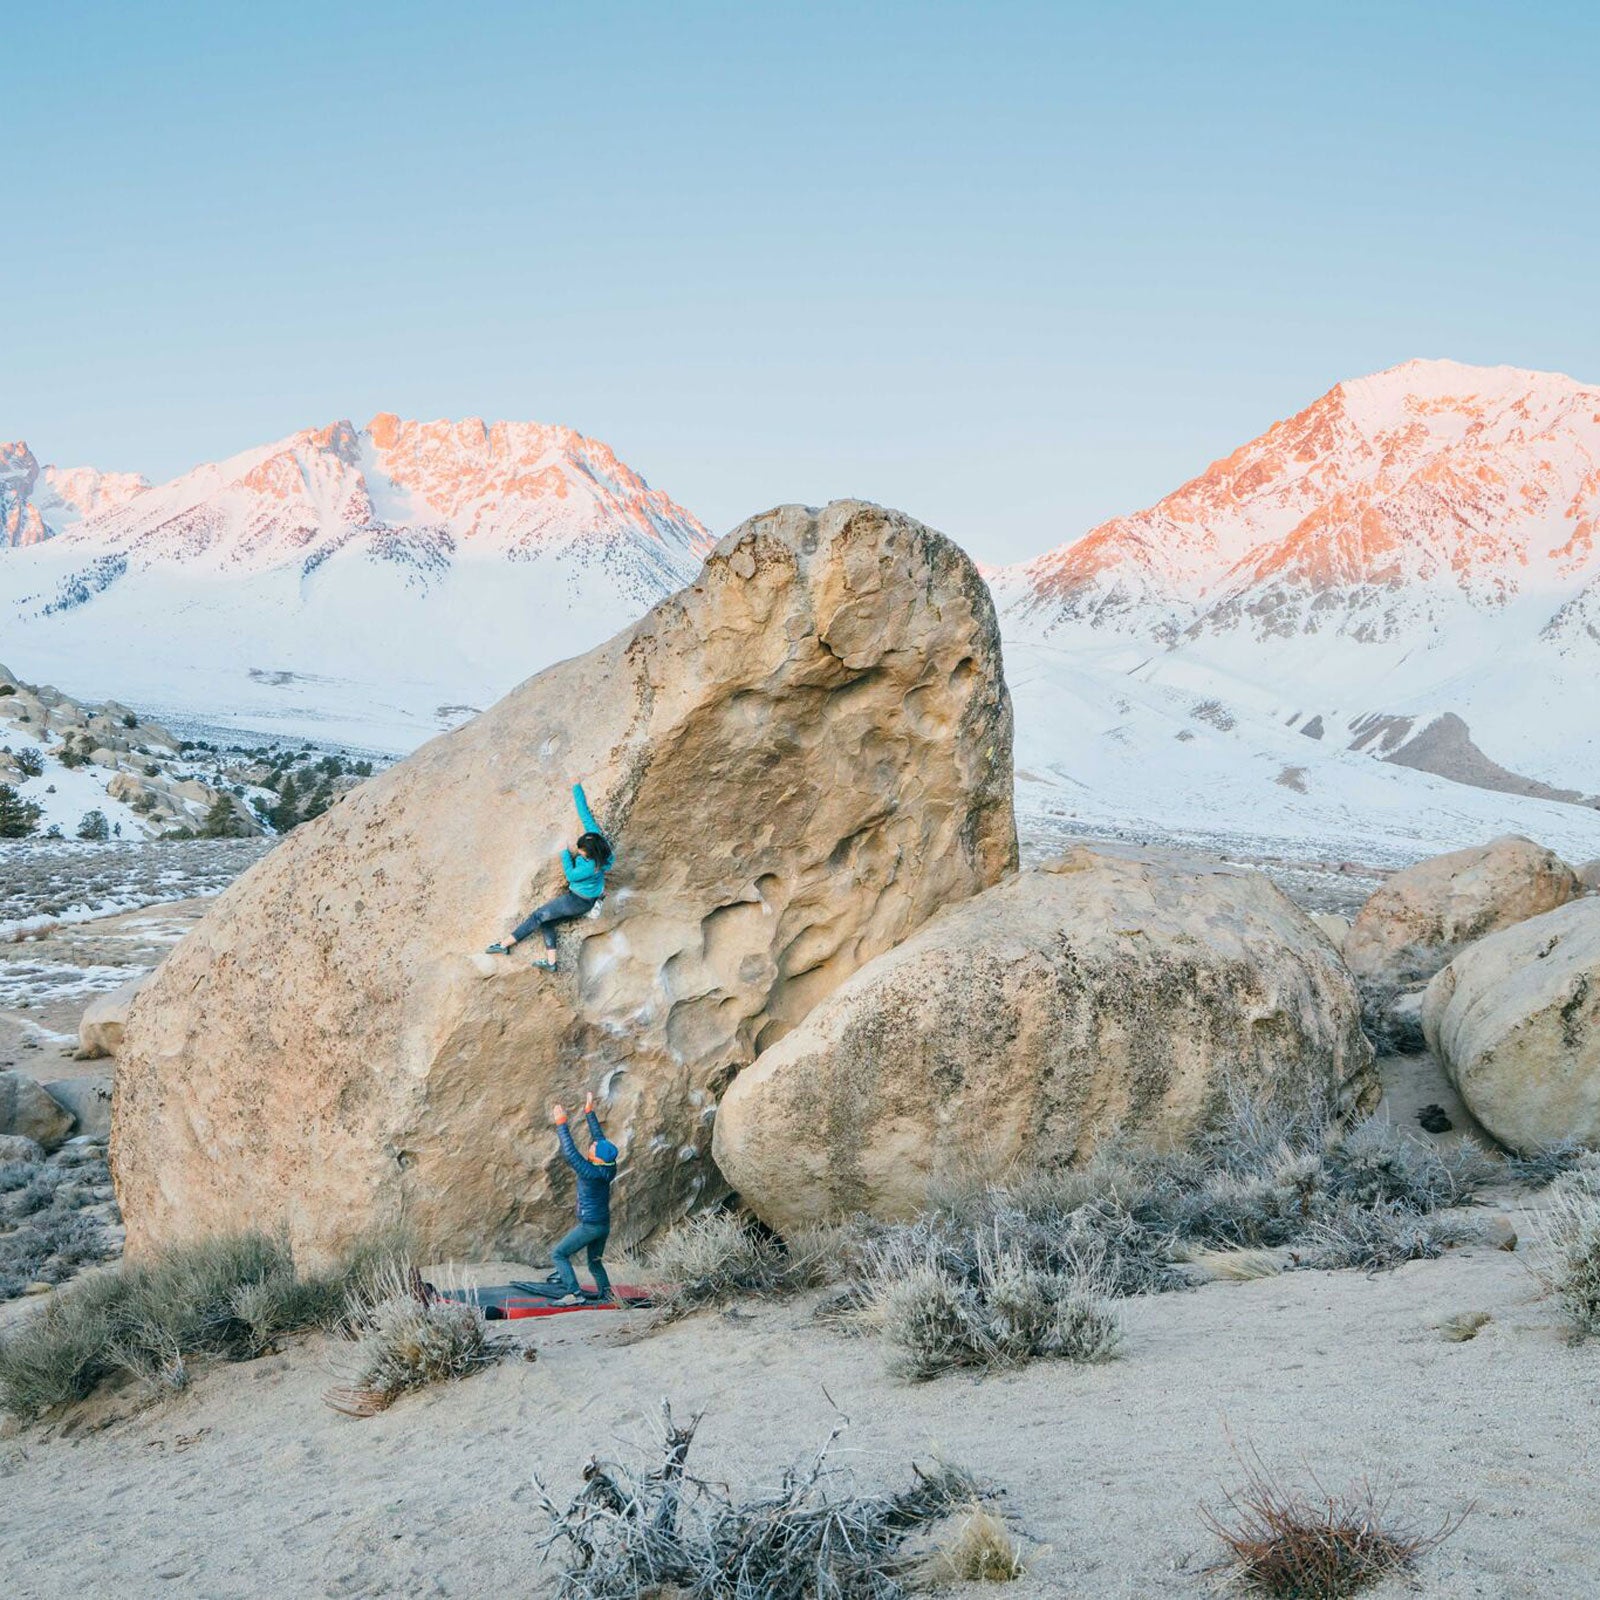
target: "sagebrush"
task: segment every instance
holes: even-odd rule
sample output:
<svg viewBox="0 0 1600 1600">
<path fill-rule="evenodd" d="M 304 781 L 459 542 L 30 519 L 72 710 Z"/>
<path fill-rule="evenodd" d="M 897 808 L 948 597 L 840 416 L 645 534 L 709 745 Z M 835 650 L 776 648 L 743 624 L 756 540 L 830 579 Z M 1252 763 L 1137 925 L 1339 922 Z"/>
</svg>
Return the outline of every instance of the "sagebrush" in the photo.
<svg viewBox="0 0 1600 1600">
<path fill-rule="evenodd" d="M 1543 1245 L 1538 1271 L 1557 1302 L 1563 1316 L 1576 1338 L 1584 1339 L 1600 1334 L 1600 1192 L 1590 1185 L 1591 1170 L 1579 1169 L 1579 1182 L 1564 1178 L 1553 1191 L 1542 1221 Z"/>
<path fill-rule="evenodd" d="M 148 1262 L 122 1263 L 112 1270 L 88 1276 L 54 1293 L 0 1340 L 0 1408 L 25 1419 L 86 1397 L 107 1380 L 129 1375 L 157 1389 L 183 1388 L 195 1358 L 246 1359 L 265 1353 L 277 1338 L 317 1326 L 334 1327 L 348 1316 L 351 1303 L 375 1294 L 384 1264 L 407 1247 L 397 1236 L 375 1236 L 361 1241 L 329 1270 L 300 1273 L 284 1240 L 256 1233 L 217 1236 L 173 1249 Z"/>
</svg>

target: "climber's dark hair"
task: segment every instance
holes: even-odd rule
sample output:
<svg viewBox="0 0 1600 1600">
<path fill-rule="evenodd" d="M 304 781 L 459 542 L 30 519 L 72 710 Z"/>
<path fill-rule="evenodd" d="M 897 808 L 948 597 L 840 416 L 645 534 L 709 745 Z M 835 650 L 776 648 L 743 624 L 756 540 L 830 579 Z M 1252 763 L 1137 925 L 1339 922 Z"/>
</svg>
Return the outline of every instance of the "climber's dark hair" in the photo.
<svg viewBox="0 0 1600 1600">
<path fill-rule="evenodd" d="M 591 860 L 603 870 L 609 867 L 613 857 L 613 850 L 605 836 L 597 832 L 586 832 L 577 840 L 577 851 Z"/>
</svg>

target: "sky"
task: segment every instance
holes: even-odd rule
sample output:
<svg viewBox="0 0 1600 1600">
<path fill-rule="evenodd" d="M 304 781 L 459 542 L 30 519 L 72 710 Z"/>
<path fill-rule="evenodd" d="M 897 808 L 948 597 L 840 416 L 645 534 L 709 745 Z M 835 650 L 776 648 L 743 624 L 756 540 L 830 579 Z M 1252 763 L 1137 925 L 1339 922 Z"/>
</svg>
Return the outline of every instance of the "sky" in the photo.
<svg viewBox="0 0 1600 1600">
<path fill-rule="evenodd" d="M 1154 500 L 1338 382 L 1419 356 L 1550 369 L 1600 381 L 1598 7 L 1586 3 L 1096 4 L 572 4 L 108 4 L 1 0 L 8 62 L 0 125 L 8 161 L 0 439 L 24 438 L 45 461 L 142 471 L 156 480 L 312 425 L 377 413 L 561 422 L 600 438 L 719 533 L 768 505 L 857 495 L 903 508 L 993 563 L 1027 557 Z"/>
</svg>

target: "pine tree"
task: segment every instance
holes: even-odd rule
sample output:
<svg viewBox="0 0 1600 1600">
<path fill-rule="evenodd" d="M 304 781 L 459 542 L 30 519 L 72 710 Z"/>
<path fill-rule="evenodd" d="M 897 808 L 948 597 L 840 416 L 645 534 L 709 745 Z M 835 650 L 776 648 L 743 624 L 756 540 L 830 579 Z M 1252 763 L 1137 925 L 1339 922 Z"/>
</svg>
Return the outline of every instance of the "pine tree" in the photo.
<svg viewBox="0 0 1600 1600">
<path fill-rule="evenodd" d="M 200 836 L 211 838 L 226 838 L 235 836 L 237 828 L 237 819 L 235 809 L 227 796 L 220 793 L 209 807 L 200 829 Z"/>
<path fill-rule="evenodd" d="M 279 833 L 286 833 L 294 828 L 301 819 L 298 807 L 298 793 L 292 773 L 285 773 L 278 790 L 279 800 L 270 810 L 268 814 L 272 827 Z"/>
<path fill-rule="evenodd" d="M 90 841 L 105 841 L 109 836 L 110 831 L 107 818 L 102 811 L 95 809 L 84 814 L 77 828 L 77 838 Z"/>
<path fill-rule="evenodd" d="M 26 838 L 36 832 L 43 810 L 38 803 L 22 797 L 13 786 L 0 782 L 0 838 Z"/>
</svg>

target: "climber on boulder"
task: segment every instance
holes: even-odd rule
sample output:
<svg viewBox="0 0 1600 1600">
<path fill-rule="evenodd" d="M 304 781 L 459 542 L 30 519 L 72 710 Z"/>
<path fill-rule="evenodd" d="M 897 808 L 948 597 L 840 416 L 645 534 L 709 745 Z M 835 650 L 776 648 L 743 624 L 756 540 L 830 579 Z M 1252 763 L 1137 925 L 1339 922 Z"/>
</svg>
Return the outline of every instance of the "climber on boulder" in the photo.
<svg viewBox="0 0 1600 1600">
<path fill-rule="evenodd" d="M 588 1154 L 579 1151 L 568 1127 L 567 1111 L 559 1104 L 551 1109 L 561 1153 L 577 1175 L 577 1223 L 551 1251 L 557 1279 L 567 1292 L 561 1304 L 580 1304 L 583 1299 L 571 1258 L 584 1248 L 599 1300 L 612 1299 L 612 1288 L 602 1258 L 610 1227 L 610 1191 L 617 1174 L 618 1148 L 604 1137 L 604 1130 L 594 1110 L 593 1093 L 586 1096 L 583 1113 L 593 1144 Z"/>
<path fill-rule="evenodd" d="M 509 954 L 515 946 L 537 929 L 542 933 L 546 955 L 532 964 L 545 971 L 557 970 L 557 925 L 589 915 L 605 897 L 605 875 L 616 859 L 612 848 L 592 814 L 581 784 L 573 785 L 573 794 L 582 832 L 573 849 L 562 851 L 562 863 L 569 891 L 538 907 L 514 929 L 508 940 L 494 943 L 486 948 L 489 955 Z"/>
</svg>

